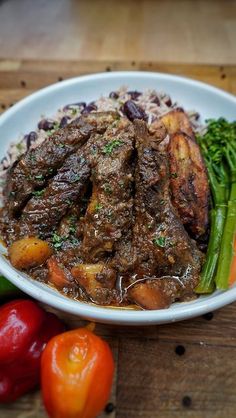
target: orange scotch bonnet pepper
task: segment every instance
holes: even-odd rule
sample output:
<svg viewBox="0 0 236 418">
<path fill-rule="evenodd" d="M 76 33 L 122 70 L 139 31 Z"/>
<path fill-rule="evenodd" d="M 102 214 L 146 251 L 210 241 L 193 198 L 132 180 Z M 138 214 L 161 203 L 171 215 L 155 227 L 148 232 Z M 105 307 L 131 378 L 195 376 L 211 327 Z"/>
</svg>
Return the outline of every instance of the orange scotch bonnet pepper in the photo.
<svg viewBox="0 0 236 418">
<path fill-rule="evenodd" d="M 43 353 L 41 363 L 41 378 L 43 399 L 47 411 L 50 418 L 94 418 L 102 411 L 108 400 L 110 393 L 114 371 L 114 362 L 110 347 L 106 342 L 86 328 L 80 328 L 75 330 L 69 331 L 52 338 L 46 347 Z"/>
</svg>

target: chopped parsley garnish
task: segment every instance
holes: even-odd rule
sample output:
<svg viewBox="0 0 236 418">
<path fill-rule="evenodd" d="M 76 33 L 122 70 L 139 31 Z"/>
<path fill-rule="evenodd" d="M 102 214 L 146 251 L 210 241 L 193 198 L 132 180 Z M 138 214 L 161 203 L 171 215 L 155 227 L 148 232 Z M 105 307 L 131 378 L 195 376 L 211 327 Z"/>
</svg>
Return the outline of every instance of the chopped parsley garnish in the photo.
<svg viewBox="0 0 236 418">
<path fill-rule="evenodd" d="M 58 122 L 54 122 L 54 124 L 53 128 L 47 131 L 47 135 L 49 136 L 55 132 L 55 131 L 59 129 L 60 125 L 60 123 Z"/>
<path fill-rule="evenodd" d="M 108 184 L 104 184 L 103 188 L 105 193 L 108 194 L 112 194 L 113 190 L 111 186 Z"/>
<path fill-rule="evenodd" d="M 107 213 L 107 217 L 110 221 L 113 217 L 113 215 L 114 215 L 112 210 L 110 208 L 109 211 Z"/>
<path fill-rule="evenodd" d="M 75 182 L 79 181 L 81 177 L 79 176 L 81 175 L 75 175 L 73 178 L 73 182 Z"/>
<path fill-rule="evenodd" d="M 17 145 L 16 143 L 16 149 L 17 147 L 18 151 L 23 151 L 24 149 L 24 145 L 22 143 L 18 143 Z"/>
<path fill-rule="evenodd" d="M 158 246 L 164 248 L 166 245 L 166 238 L 161 236 L 162 237 L 157 237 L 153 239 L 153 242 L 155 246 Z"/>
<path fill-rule="evenodd" d="M 45 190 L 44 189 L 42 190 L 32 192 L 32 195 L 38 197 L 42 196 L 43 195 Z"/>
<path fill-rule="evenodd" d="M 37 180 L 43 180 L 44 178 L 44 177 L 41 173 L 40 175 L 36 175 L 35 178 Z"/>
<path fill-rule="evenodd" d="M 76 226 L 75 225 L 71 225 L 69 228 L 69 232 L 70 234 L 74 234 L 76 231 Z"/>
<path fill-rule="evenodd" d="M 161 200 L 160 201 L 160 205 L 163 205 L 165 202 L 165 200 L 163 199 Z"/>
<path fill-rule="evenodd" d="M 54 232 L 53 236 L 52 237 L 52 243 L 55 249 L 59 249 L 61 248 L 64 241 L 65 241 L 66 237 L 63 237 Z"/>
<path fill-rule="evenodd" d="M 73 236 L 70 240 L 71 244 L 74 245 L 78 245 L 80 241 L 76 238 L 74 237 Z"/>
<path fill-rule="evenodd" d="M 103 206 L 102 204 L 98 203 L 95 205 L 95 211 L 97 212 L 101 210 Z"/>
<path fill-rule="evenodd" d="M 108 155 L 112 154 L 113 150 L 117 148 L 121 145 L 123 144 L 123 142 L 119 140 L 112 140 L 112 141 L 105 145 L 102 151 L 104 153 Z"/>
<path fill-rule="evenodd" d="M 68 216 L 70 217 L 68 218 L 71 223 L 75 222 L 77 220 L 77 216 L 72 214 L 73 215 Z"/>
<path fill-rule="evenodd" d="M 179 176 L 178 175 L 175 171 L 174 173 L 171 173 L 171 177 L 174 179 L 175 179 Z"/>
<path fill-rule="evenodd" d="M 29 152 L 28 157 L 31 161 L 36 161 L 36 156 L 34 154 L 30 153 Z"/>
<path fill-rule="evenodd" d="M 75 108 L 71 109 L 71 111 L 72 115 L 76 115 L 78 111 L 78 109 Z"/>
<path fill-rule="evenodd" d="M 65 148 L 65 144 L 61 143 L 59 143 L 58 146 L 60 148 Z"/>
</svg>

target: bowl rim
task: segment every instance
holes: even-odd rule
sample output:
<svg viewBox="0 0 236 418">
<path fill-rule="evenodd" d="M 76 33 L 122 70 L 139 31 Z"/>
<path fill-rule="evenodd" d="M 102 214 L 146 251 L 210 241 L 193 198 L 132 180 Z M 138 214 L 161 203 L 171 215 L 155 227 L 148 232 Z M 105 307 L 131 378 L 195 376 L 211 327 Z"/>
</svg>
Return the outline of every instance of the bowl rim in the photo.
<svg viewBox="0 0 236 418">
<path fill-rule="evenodd" d="M 34 280 L 14 269 L 2 255 L 0 261 L 0 270 L 2 274 L 23 291 L 36 299 L 57 309 L 71 314 L 75 314 L 84 318 L 100 322 L 124 325 L 148 325 L 174 322 L 194 317 L 222 307 L 236 300 L 236 287 L 227 290 L 222 292 L 217 291 L 210 297 L 203 296 L 194 301 L 188 302 L 175 303 L 168 309 L 148 311 L 140 310 L 133 310 L 103 307 L 71 299 L 63 295 L 56 290 L 52 293 L 48 293 L 48 286 L 44 284 L 40 288 L 36 286 Z M 144 79 L 149 78 L 153 80 L 166 80 L 183 83 L 188 86 L 194 86 L 209 92 L 212 92 L 236 105 L 236 96 L 201 81 L 173 74 L 139 71 L 115 71 L 113 72 L 103 72 L 75 77 L 52 84 L 37 91 L 24 98 L 3 113 L 0 117 L 0 128 L 4 121 L 12 117 L 21 107 L 42 97 L 55 90 L 59 90 L 78 83 L 78 84 L 88 81 L 98 81 L 102 79 L 114 79 L 118 77 L 125 78 L 126 76 Z"/>
</svg>

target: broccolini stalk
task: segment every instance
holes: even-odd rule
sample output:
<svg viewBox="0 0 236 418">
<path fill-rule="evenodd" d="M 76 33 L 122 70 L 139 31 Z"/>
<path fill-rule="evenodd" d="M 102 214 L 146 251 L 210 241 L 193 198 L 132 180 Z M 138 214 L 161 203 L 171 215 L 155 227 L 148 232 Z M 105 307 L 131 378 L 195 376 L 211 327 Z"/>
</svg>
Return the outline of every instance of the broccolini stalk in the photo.
<svg viewBox="0 0 236 418">
<path fill-rule="evenodd" d="M 229 285 L 229 281 L 231 265 L 233 258 L 233 249 L 235 237 L 236 225 L 236 122 L 231 123 L 222 118 L 208 121 L 208 125 L 206 134 L 199 138 L 199 143 L 206 162 L 212 194 L 214 215 L 212 213 L 212 220 L 210 237 L 206 259 L 202 272 L 201 279 L 196 292 L 202 293 L 206 293 L 212 290 L 214 283 L 214 277 L 216 273 L 215 282 L 218 289 L 226 289 Z"/>
<path fill-rule="evenodd" d="M 230 192 L 228 204 L 227 215 L 223 233 L 217 270 L 215 282 L 218 289 L 227 289 L 229 285 L 231 266 L 233 260 L 234 254 L 234 245 L 236 230 L 236 121 L 232 127 L 231 131 L 232 133 L 232 137 L 229 137 L 224 149 L 225 151 L 225 158 L 228 164 L 230 173 Z M 234 277 L 232 281 L 236 281 L 236 277 Z"/>
<path fill-rule="evenodd" d="M 214 281 L 219 254 L 221 241 L 222 238 L 227 209 L 228 187 L 228 175 L 227 170 L 222 161 L 223 157 L 222 153 L 212 144 L 212 131 L 210 124 L 207 133 L 202 137 L 197 138 L 203 154 L 207 168 L 210 186 L 211 187 L 212 197 L 211 224 L 211 229 L 206 258 L 201 274 L 200 281 L 195 291 L 200 294 L 210 293 L 215 289 Z"/>
</svg>

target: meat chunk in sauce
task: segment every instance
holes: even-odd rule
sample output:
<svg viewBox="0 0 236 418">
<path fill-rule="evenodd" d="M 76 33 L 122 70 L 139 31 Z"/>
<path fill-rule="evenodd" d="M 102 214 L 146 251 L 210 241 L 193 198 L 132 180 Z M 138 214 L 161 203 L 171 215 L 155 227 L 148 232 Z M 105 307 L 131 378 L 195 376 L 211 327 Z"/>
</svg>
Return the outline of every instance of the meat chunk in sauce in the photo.
<svg viewBox="0 0 236 418">
<path fill-rule="evenodd" d="M 133 203 L 131 194 L 132 188 L 132 166 L 130 163 L 133 151 L 134 133 L 134 129 L 133 124 L 126 119 L 122 119 L 113 123 L 103 135 L 97 136 L 90 140 L 87 146 L 92 172 L 93 191 L 84 220 L 84 235 L 82 249 L 84 257 L 87 262 L 96 262 L 114 251 L 116 242 L 123 239 L 131 224 L 131 212 Z"/>
<path fill-rule="evenodd" d="M 69 125 L 56 131 L 50 136 L 39 146 L 30 150 L 14 163 L 8 172 L 6 187 L 4 193 L 8 203 L 9 212 L 14 214 L 20 211 L 33 191 L 43 188 L 47 181 L 62 165 L 67 157 L 76 151 L 89 138 L 92 133 L 97 131 L 101 132 L 105 131 L 107 127 L 117 116 L 115 113 L 107 113 L 100 113 L 90 116 L 91 115 L 82 116 Z"/>
<path fill-rule="evenodd" d="M 61 219 L 66 213 L 70 207 L 83 197 L 90 174 L 88 162 L 82 150 L 68 157 L 63 165 L 58 171 L 54 178 L 50 180 L 48 186 L 41 192 L 30 200 L 25 207 L 22 213 L 19 223 L 20 236 L 33 236 L 38 235 L 43 239 L 50 237 Z"/>
<path fill-rule="evenodd" d="M 194 288 L 198 283 L 202 260 L 202 256 L 198 250 L 195 242 L 191 240 L 183 226 L 171 202 L 169 191 L 170 176 L 167 155 L 160 153 L 150 141 L 145 125 L 141 122 L 136 122 L 136 143 L 138 155 L 135 178 L 136 187 L 135 206 L 135 224 L 133 234 L 134 268 L 134 281 L 129 288 L 130 298 L 145 308 L 160 308 L 168 305 L 175 300 L 193 292 Z M 150 306 L 144 295 L 144 290 L 147 296 L 150 286 L 155 289 L 156 295 L 156 306 L 152 299 Z M 148 279 L 147 284 L 143 282 Z M 165 298 L 166 302 L 162 303 Z M 162 302 L 160 307 L 160 299 Z"/>
</svg>

